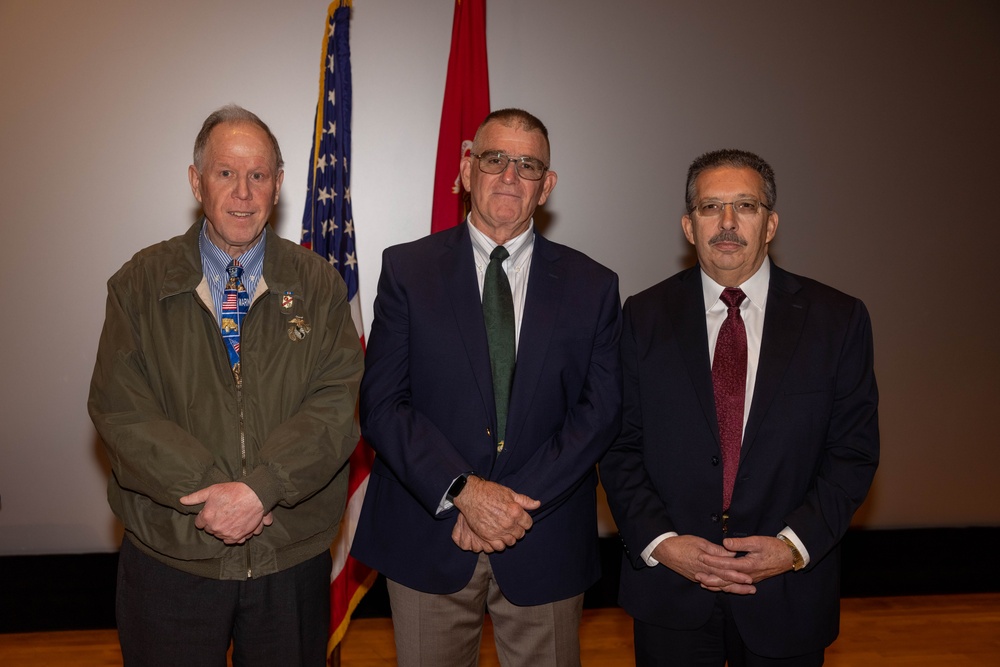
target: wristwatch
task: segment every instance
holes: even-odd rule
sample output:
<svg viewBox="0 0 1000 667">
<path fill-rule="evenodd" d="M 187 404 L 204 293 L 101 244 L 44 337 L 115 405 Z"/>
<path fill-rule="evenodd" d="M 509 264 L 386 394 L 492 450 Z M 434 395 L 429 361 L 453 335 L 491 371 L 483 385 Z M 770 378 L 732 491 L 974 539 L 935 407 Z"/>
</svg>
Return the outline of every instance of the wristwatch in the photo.
<svg viewBox="0 0 1000 667">
<path fill-rule="evenodd" d="M 793 565 L 792 567 L 793 571 L 799 571 L 806 565 L 800 552 L 792 541 L 784 535 L 778 534 L 778 539 L 785 543 L 791 551 L 793 559 Z"/>
<path fill-rule="evenodd" d="M 446 493 L 446 500 L 451 503 L 454 503 L 454 501 L 466 486 L 469 477 L 475 475 L 474 471 L 462 474 L 456 478 Z"/>
</svg>

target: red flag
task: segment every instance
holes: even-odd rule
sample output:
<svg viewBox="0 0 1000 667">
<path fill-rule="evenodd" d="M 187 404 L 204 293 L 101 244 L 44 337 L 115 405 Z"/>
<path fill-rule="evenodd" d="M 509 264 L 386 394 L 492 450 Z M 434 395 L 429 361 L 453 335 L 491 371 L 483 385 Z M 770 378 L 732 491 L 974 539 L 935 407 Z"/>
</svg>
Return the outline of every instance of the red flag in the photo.
<svg viewBox="0 0 1000 667">
<path fill-rule="evenodd" d="M 440 128 L 434 188 L 431 232 L 436 232 L 458 225 L 466 215 L 466 197 L 459 173 L 460 160 L 469 153 L 476 129 L 490 111 L 485 22 L 485 0 L 456 0 L 453 24 L 453 30 Z"/>
<path fill-rule="evenodd" d="M 353 320 L 364 349 L 364 339 L 358 289 L 358 277 L 350 190 L 352 94 L 349 37 L 350 0 L 335 0 L 329 6 L 321 59 L 319 99 L 316 112 L 313 149 L 311 153 L 301 243 L 320 254 L 338 269 L 346 284 Z M 362 437 L 350 458 L 347 504 L 336 540 L 332 546 L 333 566 L 331 574 L 331 622 L 328 654 L 334 651 L 346 632 L 353 610 L 372 584 L 377 573 L 350 556 L 350 550 L 375 454 Z"/>
</svg>

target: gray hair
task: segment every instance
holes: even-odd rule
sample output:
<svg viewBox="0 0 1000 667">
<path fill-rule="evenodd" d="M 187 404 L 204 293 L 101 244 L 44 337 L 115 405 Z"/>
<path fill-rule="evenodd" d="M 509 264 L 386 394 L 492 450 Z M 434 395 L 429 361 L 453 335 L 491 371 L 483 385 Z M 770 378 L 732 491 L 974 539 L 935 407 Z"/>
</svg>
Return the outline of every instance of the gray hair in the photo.
<svg viewBox="0 0 1000 667">
<path fill-rule="evenodd" d="M 538 131 L 544 138 L 546 151 L 550 152 L 549 138 L 547 129 L 540 119 L 528 112 L 518 108 L 506 108 L 491 112 L 483 121 L 477 130 L 473 143 L 474 151 L 479 152 L 482 148 L 479 144 L 480 136 L 484 127 L 493 121 L 508 127 L 517 127 L 526 132 Z M 546 156 L 547 161 L 550 156 Z"/>
<path fill-rule="evenodd" d="M 764 185 L 764 199 L 763 204 L 771 210 L 776 202 L 776 187 L 774 171 L 768 163 L 759 156 L 751 152 L 734 149 L 722 149 L 703 154 L 693 161 L 688 170 L 685 201 L 688 213 L 695 210 L 695 183 L 698 176 L 706 170 L 723 167 L 740 168 L 746 168 L 756 171 L 762 178 Z"/>
<path fill-rule="evenodd" d="M 235 104 L 230 104 L 215 111 L 206 118 L 194 144 L 193 159 L 195 167 L 200 173 L 205 149 L 212 130 L 220 124 L 229 123 L 239 124 L 244 123 L 255 125 L 264 131 L 271 143 L 274 152 L 276 169 L 280 170 L 284 165 L 277 139 L 266 124 L 255 114 Z"/>
</svg>

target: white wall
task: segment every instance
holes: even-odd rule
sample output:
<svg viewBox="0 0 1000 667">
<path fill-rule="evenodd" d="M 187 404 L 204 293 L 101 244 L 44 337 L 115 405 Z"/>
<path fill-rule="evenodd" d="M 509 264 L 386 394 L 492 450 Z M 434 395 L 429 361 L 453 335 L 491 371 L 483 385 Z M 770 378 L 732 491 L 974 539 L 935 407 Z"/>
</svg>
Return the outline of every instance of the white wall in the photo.
<svg viewBox="0 0 1000 667">
<path fill-rule="evenodd" d="M 995 266 L 997 111 L 1000 100 L 1000 17 L 992 2 L 771 3 L 562 0 L 488 0 L 488 37 L 493 107 L 525 106 L 549 125 L 559 185 L 547 206 L 550 238 L 577 247 L 620 272 L 623 299 L 683 267 L 691 258 L 679 230 L 686 165 L 703 151 L 728 146 L 753 149 L 772 162 L 778 174 L 780 227 L 773 255 L 783 267 L 823 280 L 864 299 L 873 314 L 882 405 L 883 464 L 860 521 L 871 527 L 985 525 L 1000 524 L 1000 505 L 992 471 L 1000 469 L 1000 441 L 992 424 L 1000 392 L 999 314 L 989 295 Z M 113 551 L 120 533 L 104 499 L 107 466 L 84 406 L 104 309 L 105 280 L 139 248 L 184 231 L 197 213 L 185 176 L 194 137 L 205 115 L 224 103 L 237 102 L 265 118 L 282 143 L 287 172 L 277 225 L 280 235 L 297 240 L 318 80 L 326 0 L 275 3 L 258 0 L 176 0 L 166 3 L 0 0 L 0 151 L 0 312 L 0 554 Z M 370 326 L 382 248 L 428 233 L 436 142 L 452 19 L 452 0 L 355 0 L 351 38 L 354 87 L 353 199 L 365 323 Z"/>
</svg>

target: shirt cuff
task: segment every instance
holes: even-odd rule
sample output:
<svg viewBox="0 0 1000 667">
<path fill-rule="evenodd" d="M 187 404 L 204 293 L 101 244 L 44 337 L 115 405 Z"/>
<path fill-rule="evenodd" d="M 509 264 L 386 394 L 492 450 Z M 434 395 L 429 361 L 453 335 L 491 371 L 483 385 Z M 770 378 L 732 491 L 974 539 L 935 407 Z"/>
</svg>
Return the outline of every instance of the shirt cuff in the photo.
<svg viewBox="0 0 1000 667">
<path fill-rule="evenodd" d="M 453 503 L 446 498 L 448 494 L 446 490 L 440 501 L 435 513 L 436 514 L 440 514 L 444 512 L 449 510 L 454 507 Z M 451 485 L 447 488 L 450 489 Z M 456 480 L 458 479 L 456 476 Z"/>
<path fill-rule="evenodd" d="M 793 543 L 798 550 L 803 559 L 803 567 L 807 566 L 810 561 L 810 556 L 808 550 L 792 529 L 787 526 L 778 534 L 785 537 Z"/>
<path fill-rule="evenodd" d="M 650 543 L 640 554 L 641 558 L 652 568 L 660 563 L 652 555 L 653 552 L 659 544 L 669 538 L 678 536 L 678 533 L 672 531 L 660 535 L 650 542 Z"/>
<path fill-rule="evenodd" d="M 454 478 L 445 491 L 437 508 L 435 514 L 436 515 L 440 514 L 453 508 L 454 506 L 452 502 L 448 498 L 448 493 L 458 479 L 464 475 L 467 476 L 473 474 L 471 471 L 470 472 L 459 475 Z"/>
</svg>

